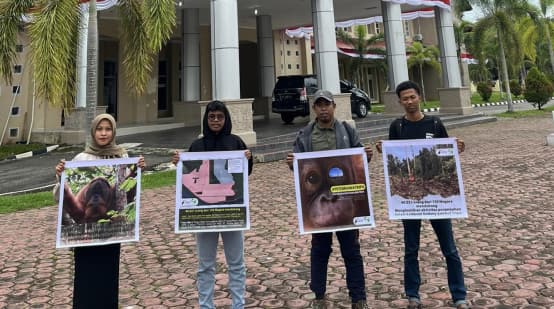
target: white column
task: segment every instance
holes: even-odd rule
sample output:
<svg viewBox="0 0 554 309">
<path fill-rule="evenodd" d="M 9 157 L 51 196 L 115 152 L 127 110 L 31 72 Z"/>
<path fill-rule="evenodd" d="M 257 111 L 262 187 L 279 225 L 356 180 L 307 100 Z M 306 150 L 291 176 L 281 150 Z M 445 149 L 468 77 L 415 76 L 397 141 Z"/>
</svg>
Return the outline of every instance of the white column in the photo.
<svg viewBox="0 0 554 309">
<path fill-rule="evenodd" d="M 88 22 L 89 18 L 88 5 L 80 5 L 81 15 L 79 26 L 78 40 L 79 40 L 77 55 L 77 92 L 76 97 L 75 108 L 86 108 L 86 95 L 87 73 L 87 54 L 88 32 Z"/>
<path fill-rule="evenodd" d="M 441 54 L 441 62 L 443 82 L 443 88 L 457 88 L 462 86 L 460 72 L 456 50 L 456 45 L 451 11 L 443 8 L 435 7 L 435 18 L 439 43 L 439 47 Z"/>
<path fill-rule="evenodd" d="M 260 95 L 263 97 L 271 97 L 275 82 L 274 59 L 273 37 L 272 30 L 272 23 L 271 16 L 267 15 L 261 15 L 256 17 L 257 32 L 258 54 L 260 66 Z"/>
<path fill-rule="evenodd" d="M 200 98 L 200 57 L 199 52 L 200 44 L 199 15 L 199 9 L 192 8 L 182 10 L 182 36 L 183 40 L 182 53 L 182 100 L 187 102 L 198 101 Z"/>
<path fill-rule="evenodd" d="M 401 82 L 409 79 L 405 44 L 405 36 L 403 30 L 403 25 L 401 17 L 401 8 L 400 4 L 389 2 L 381 2 L 385 38 L 387 54 L 388 70 L 388 80 L 390 88 L 393 89 Z"/>
<path fill-rule="evenodd" d="M 238 34 L 237 0 L 211 0 L 211 33 L 212 87 L 212 96 L 214 100 L 231 100 L 240 99 L 239 45 Z"/>
<path fill-rule="evenodd" d="M 319 88 L 327 90 L 335 94 L 340 94 L 339 74 L 338 61 L 336 42 L 333 0 L 312 0 L 311 4 L 312 10 L 312 16 L 314 33 L 316 70 Z"/>
</svg>

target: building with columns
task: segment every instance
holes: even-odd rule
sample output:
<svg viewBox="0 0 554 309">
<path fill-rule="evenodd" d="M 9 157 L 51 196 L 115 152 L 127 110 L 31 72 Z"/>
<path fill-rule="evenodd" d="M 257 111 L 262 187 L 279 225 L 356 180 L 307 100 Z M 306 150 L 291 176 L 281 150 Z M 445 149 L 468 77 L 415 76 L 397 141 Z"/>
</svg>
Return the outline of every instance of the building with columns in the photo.
<svg viewBox="0 0 554 309">
<path fill-rule="evenodd" d="M 387 84 L 393 86 L 408 78 L 405 47 L 405 30 L 409 31 L 402 19 L 402 13 L 432 8 L 436 20 L 435 28 L 441 53 L 442 81 L 437 93 L 441 101 L 441 112 L 463 114 L 470 113 L 469 89 L 462 87 L 454 37 L 449 0 L 342 0 L 340 7 L 335 7 L 332 0 L 281 0 L 277 1 L 247 0 L 181 0 L 176 3 L 178 22 L 173 36 L 157 57 L 158 66 L 153 69 L 145 95 L 137 98 L 131 96 L 127 90 L 120 69 L 122 55 L 116 9 L 117 0 L 97 0 L 99 5 L 99 81 L 98 106 L 117 117 L 119 125 L 128 126 L 166 123 L 197 128 L 201 123 L 201 117 L 206 101 L 217 99 L 226 102 L 233 117 L 233 132 L 250 144 L 256 144 L 256 133 L 253 126 L 254 119 L 268 119 L 275 116 L 271 112 L 271 96 L 276 77 L 285 74 L 317 74 L 319 86 L 336 94 L 338 119 L 352 120 L 348 95 L 340 94 L 339 79 L 340 71 L 335 32 L 335 22 L 382 16 L 379 26 L 385 35 L 388 67 Z M 0 107 L 8 113 L 0 112 L 0 123 L 5 126 L 2 143 L 26 140 L 30 132 L 31 140 L 46 143 L 79 143 L 82 138 L 70 124 L 71 115 L 62 118 L 62 112 L 35 98 L 33 94 L 32 68 L 27 67 L 27 39 L 25 33 L 20 32 L 20 67 L 14 69 L 14 85 L 3 85 L 0 89 Z M 287 36 L 284 30 L 313 24 L 312 40 L 298 39 Z M 385 103 L 385 113 L 395 114 L 399 112 L 396 96 L 391 92 L 379 93 L 379 100 Z M 287 43 L 294 47 L 289 55 L 284 47 Z"/>
</svg>

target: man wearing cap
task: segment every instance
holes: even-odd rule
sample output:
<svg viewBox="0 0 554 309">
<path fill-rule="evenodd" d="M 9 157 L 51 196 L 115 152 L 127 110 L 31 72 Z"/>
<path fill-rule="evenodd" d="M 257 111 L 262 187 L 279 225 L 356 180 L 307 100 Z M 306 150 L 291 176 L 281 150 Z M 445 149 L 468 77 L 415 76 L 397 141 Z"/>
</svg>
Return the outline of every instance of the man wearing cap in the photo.
<svg viewBox="0 0 554 309">
<path fill-rule="evenodd" d="M 299 131 L 293 146 L 293 152 L 306 152 L 339 149 L 358 147 L 363 147 L 367 155 L 368 163 L 371 159 L 372 151 L 370 146 L 365 147 L 360 142 L 357 131 L 345 122 L 340 121 L 334 118 L 334 113 L 336 106 L 331 92 L 324 90 L 318 90 L 314 95 L 312 107 L 316 116 L 315 120 Z M 345 266 L 347 287 L 352 301 L 352 308 L 367 308 L 366 300 L 365 283 L 363 261 L 360 253 L 359 230 L 347 230 L 336 232 Z M 310 259 L 311 263 L 311 279 L 310 288 L 315 294 L 315 299 L 312 303 L 312 308 L 326 308 L 325 296 L 327 277 L 327 268 L 329 257 L 332 251 L 332 233 L 313 233 Z M 292 170 L 294 157 L 293 153 L 289 153 L 286 160 L 287 163 Z"/>
</svg>

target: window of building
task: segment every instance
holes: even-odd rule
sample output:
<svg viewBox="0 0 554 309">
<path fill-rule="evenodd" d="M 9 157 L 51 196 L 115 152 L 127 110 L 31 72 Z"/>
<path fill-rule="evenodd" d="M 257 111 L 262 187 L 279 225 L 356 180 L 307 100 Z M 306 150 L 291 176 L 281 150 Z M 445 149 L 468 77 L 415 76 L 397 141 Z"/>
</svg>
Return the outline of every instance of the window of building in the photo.
<svg viewBox="0 0 554 309">
<path fill-rule="evenodd" d="M 292 68 L 291 64 L 288 64 L 288 69 L 292 69 Z"/>
<path fill-rule="evenodd" d="M 287 39 L 286 42 L 287 46 L 288 45 L 290 44 L 290 40 Z"/>
<path fill-rule="evenodd" d="M 20 53 L 23 52 L 23 45 L 19 44 L 17 44 L 16 47 L 16 52 Z"/>
<path fill-rule="evenodd" d="M 19 115 L 20 111 L 20 107 L 12 107 L 11 112 L 11 116 L 15 116 Z"/>
<path fill-rule="evenodd" d="M 294 40 L 295 45 L 298 45 L 298 40 Z"/>
<path fill-rule="evenodd" d="M 410 32 L 410 28 L 409 21 L 404 21 L 404 35 L 407 37 L 411 36 Z"/>
<path fill-rule="evenodd" d="M 14 66 L 14 73 L 17 74 L 21 74 L 22 72 L 22 65 L 18 65 L 20 64 Z"/>
<path fill-rule="evenodd" d="M 300 69 L 300 64 L 296 64 L 296 69 Z"/>
<path fill-rule="evenodd" d="M 375 23 L 375 34 L 380 34 L 381 32 L 381 23 Z"/>
<path fill-rule="evenodd" d="M 283 50 L 280 50 L 280 56 L 284 55 L 283 54 Z"/>
<path fill-rule="evenodd" d="M 298 52 L 297 50 L 295 53 L 296 56 L 299 56 L 300 54 L 299 50 Z"/>
<path fill-rule="evenodd" d="M 287 56 L 290 56 L 291 55 L 291 51 L 289 50 L 287 50 Z"/>
<path fill-rule="evenodd" d="M 19 134 L 18 133 L 18 128 L 10 128 L 9 131 L 9 137 L 13 138 L 17 138 Z"/>
<path fill-rule="evenodd" d="M 21 89 L 19 88 L 22 88 L 18 85 L 16 86 L 12 86 L 12 94 L 19 94 Z"/>
</svg>

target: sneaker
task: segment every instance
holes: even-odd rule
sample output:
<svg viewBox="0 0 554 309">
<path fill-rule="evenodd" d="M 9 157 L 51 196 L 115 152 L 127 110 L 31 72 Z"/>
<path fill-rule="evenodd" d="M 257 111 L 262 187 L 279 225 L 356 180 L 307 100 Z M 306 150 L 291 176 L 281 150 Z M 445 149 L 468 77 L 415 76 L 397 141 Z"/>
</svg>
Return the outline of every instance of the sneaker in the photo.
<svg viewBox="0 0 554 309">
<path fill-rule="evenodd" d="M 327 308 L 326 301 L 325 299 L 314 299 L 312 302 L 312 308 L 315 309 L 325 309 Z"/>
<path fill-rule="evenodd" d="M 408 309 L 422 309 L 423 307 L 421 303 L 417 301 L 413 300 L 410 300 L 408 305 L 407 308 Z M 458 307 L 457 309 L 459 309 Z"/>
<path fill-rule="evenodd" d="M 369 309 L 369 306 L 367 305 L 366 300 L 361 300 L 355 303 L 352 303 L 351 309 Z"/>
<path fill-rule="evenodd" d="M 467 303 L 463 302 L 464 303 L 459 303 L 456 305 L 456 309 L 471 309 L 471 308 Z"/>
</svg>

